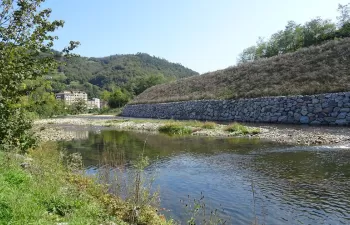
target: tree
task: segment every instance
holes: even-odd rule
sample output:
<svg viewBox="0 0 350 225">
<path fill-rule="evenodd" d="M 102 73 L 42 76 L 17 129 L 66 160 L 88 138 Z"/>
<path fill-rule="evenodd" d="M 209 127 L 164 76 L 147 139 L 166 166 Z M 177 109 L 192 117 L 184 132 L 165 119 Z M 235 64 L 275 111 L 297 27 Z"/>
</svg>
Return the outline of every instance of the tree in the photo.
<svg viewBox="0 0 350 225">
<path fill-rule="evenodd" d="M 339 28 L 343 27 L 345 24 L 350 22 L 350 3 L 343 5 L 339 4 L 338 7 L 338 11 L 340 15 L 337 17 L 338 23 L 339 24 L 337 24 Z"/>
<path fill-rule="evenodd" d="M 331 37 L 333 37 L 336 30 L 336 27 L 334 23 L 333 23 L 329 20 L 323 20 L 320 18 L 315 18 L 308 22 L 304 25 L 304 42 L 303 47 L 308 47 L 312 45 L 316 45 L 322 43 L 322 41 L 331 39 Z"/>
<path fill-rule="evenodd" d="M 26 116 L 24 110 L 20 104 L 20 99 L 27 91 L 22 85 L 25 80 L 31 80 L 46 74 L 50 71 L 57 69 L 57 62 L 54 57 L 51 49 L 57 37 L 52 34 L 56 29 L 65 25 L 63 21 L 55 20 L 51 22 L 49 19 L 51 13 L 51 9 L 41 9 L 41 5 L 46 0 L 3 0 L 0 4 L 0 150 L 17 150 L 24 151 L 33 145 L 34 142 L 29 132 L 31 126 L 31 122 Z M 76 47 L 80 43 L 71 41 L 70 46 L 64 49 L 62 53 L 67 54 Z"/>
<path fill-rule="evenodd" d="M 106 90 L 105 90 L 101 92 L 100 96 L 101 100 L 108 101 L 111 95 L 111 92 L 110 92 Z"/>
<path fill-rule="evenodd" d="M 165 82 L 166 80 L 164 76 L 165 75 L 160 74 L 152 75 L 154 74 L 142 77 L 135 78 L 137 79 L 130 80 L 126 86 L 129 86 L 129 91 L 136 95 L 138 95 L 140 94 L 147 89 L 158 84 L 161 84 Z"/>
<path fill-rule="evenodd" d="M 127 103 L 130 99 L 130 94 L 124 89 L 118 88 L 113 91 L 113 92 L 110 96 L 110 97 L 108 101 L 108 105 L 112 108 L 118 108 L 122 107 L 127 104 Z"/>
<path fill-rule="evenodd" d="M 70 113 L 75 115 L 77 114 L 81 114 L 87 112 L 87 104 L 84 99 L 79 99 L 78 101 L 73 103 L 69 108 L 70 108 Z"/>
<path fill-rule="evenodd" d="M 249 47 L 243 50 L 243 51 L 239 56 L 237 60 L 238 64 L 240 64 L 250 62 L 255 60 L 256 58 L 256 53 L 257 49 L 256 46 L 253 46 Z"/>
</svg>

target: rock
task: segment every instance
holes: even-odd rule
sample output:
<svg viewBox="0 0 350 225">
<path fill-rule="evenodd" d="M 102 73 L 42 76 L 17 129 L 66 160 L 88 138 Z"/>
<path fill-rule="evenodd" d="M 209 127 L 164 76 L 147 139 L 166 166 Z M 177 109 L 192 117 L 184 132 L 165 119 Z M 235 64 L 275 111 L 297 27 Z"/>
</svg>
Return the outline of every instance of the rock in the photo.
<svg viewBox="0 0 350 225">
<path fill-rule="evenodd" d="M 301 116 L 299 121 L 300 121 L 301 124 L 308 124 L 309 122 L 309 117 L 307 116 Z"/>
<path fill-rule="evenodd" d="M 320 106 L 319 108 L 315 108 L 314 111 L 314 113 L 317 113 L 322 112 L 322 108 Z"/>
<path fill-rule="evenodd" d="M 312 99 L 312 104 L 316 104 L 319 103 L 319 99 L 315 98 Z"/>
<path fill-rule="evenodd" d="M 338 112 L 333 112 L 332 114 L 331 112 L 331 117 L 337 118 L 336 117 L 338 116 Z"/>
<path fill-rule="evenodd" d="M 338 120 L 337 120 L 334 122 L 338 125 L 345 125 L 349 123 L 346 119 L 340 119 Z"/>
<path fill-rule="evenodd" d="M 301 113 L 302 116 L 306 116 L 308 113 L 308 111 L 306 110 L 302 110 Z"/>
<path fill-rule="evenodd" d="M 301 116 L 302 115 L 298 113 L 294 113 L 294 119 L 298 121 L 300 120 Z"/>
<path fill-rule="evenodd" d="M 347 115 L 347 113 L 345 112 L 341 112 L 337 117 L 337 119 L 345 119 Z"/>
<path fill-rule="evenodd" d="M 309 124 L 314 125 L 321 125 L 321 122 L 319 121 L 313 121 Z"/>
<path fill-rule="evenodd" d="M 332 107 L 326 107 L 328 108 L 324 108 L 322 111 L 325 113 L 330 113 L 334 110 L 333 109 Z"/>
<path fill-rule="evenodd" d="M 341 108 L 339 107 L 335 107 L 333 110 L 333 112 L 339 112 Z"/>
<path fill-rule="evenodd" d="M 281 116 L 278 118 L 278 122 L 283 122 L 287 121 L 287 118 L 289 117 L 285 116 Z"/>
</svg>

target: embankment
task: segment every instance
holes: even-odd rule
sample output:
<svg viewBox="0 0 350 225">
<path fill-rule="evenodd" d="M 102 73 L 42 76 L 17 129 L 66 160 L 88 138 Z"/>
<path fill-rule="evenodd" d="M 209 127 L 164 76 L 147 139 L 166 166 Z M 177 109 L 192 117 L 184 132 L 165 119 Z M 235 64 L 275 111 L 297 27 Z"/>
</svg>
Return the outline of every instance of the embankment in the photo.
<svg viewBox="0 0 350 225">
<path fill-rule="evenodd" d="M 178 102 L 147 104 L 130 104 L 125 107 L 121 116 L 131 117 L 154 118 L 188 120 L 188 119 L 195 120 L 228 121 L 251 122 L 274 123 L 306 124 L 317 125 L 350 125 L 350 92 L 341 92 L 337 93 L 312 95 L 286 96 L 231 100 L 198 100 Z"/>
<path fill-rule="evenodd" d="M 350 91 L 350 38 L 328 42 L 322 45 L 303 49 L 296 52 L 256 61 L 201 75 L 178 80 L 170 83 L 155 86 L 148 89 L 136 97 L 131 104 L 158 103 L 210 99 L 231 99 L 252 98 L 274 96 L 311 95 L 315 94 L 345 92 Z"/>
</svg>

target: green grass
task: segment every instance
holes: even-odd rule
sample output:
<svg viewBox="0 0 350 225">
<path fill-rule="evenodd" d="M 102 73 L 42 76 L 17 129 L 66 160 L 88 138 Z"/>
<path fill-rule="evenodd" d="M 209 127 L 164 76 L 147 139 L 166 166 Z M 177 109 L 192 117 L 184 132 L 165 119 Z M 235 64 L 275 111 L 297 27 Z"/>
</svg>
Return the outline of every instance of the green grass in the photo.
<svg viewBox="0 0 350 225">
<path fill-rule="evenodd" d="M 227 125 L 224 129 L 225 131 L 236 134 L 237 135 L 246 135 L 250 134 L 254 135 L 260 133 L 260 130 L 256 128 L 250 128 L 241 124 L 237 123 L 232 123 L 234 124 Z"/>
<path fill-rule="evenodd" d="M 30 167 L 24 169 L 20 166 L 24 159 L 18 159 L 12 155 L 0 152 L 0 225 L 5 224 L 55 224 L 59 223 L 78 224 L 111 224 L 112 222 L 119 225 L 124 224 L 128 224 L 132 207 L 129 203 L 122 200 L 116 196 L 109 194 L 106 186 L 98 185 L 93 179 L 72 172 L 72 165 L 77 165 L 80 163 L 68 165 L 63 162 L 72 162 L 72 160 L 65 160 L 70 157 L 58 151 L 55 144 L 45 144 L 30 152 L 29 156 L 34 160 L 30 162 Z M 171 224 L 171 222 L 167 222 L 158 215 L 153 208 L 148 205 L 140 209 L 140 216 L 135 224 Z"/>
<path fill-rule="evenodd" d="M 173 122 L 171 123 L 167 123 L 159 127 L 158 131 L 162 133 L 165 133 L 171 135 L 183 135 L 190 134 L 192 133 L 192 129 L 188 127 L 184 126 L 180 123 Z"/>
<path fill-rule="evenodd" d="M 348 91 L 350 90 L 350 77 L 348 71 L 350 71 L 350 55 L 343 53 L 348 51 L 350 44 L 350 38 L 344 38 L 346 39 L 330 41 L 322 45 L 301 49 L 296 52 L 256 61 L 201 75 L 178 80 L 170 83 L 153 86 L 134 98 L 131 104 L 155 103 L 208 99 L 230 99 L 251 98 L 269 96 L 298 95 Z"/>
</svg>

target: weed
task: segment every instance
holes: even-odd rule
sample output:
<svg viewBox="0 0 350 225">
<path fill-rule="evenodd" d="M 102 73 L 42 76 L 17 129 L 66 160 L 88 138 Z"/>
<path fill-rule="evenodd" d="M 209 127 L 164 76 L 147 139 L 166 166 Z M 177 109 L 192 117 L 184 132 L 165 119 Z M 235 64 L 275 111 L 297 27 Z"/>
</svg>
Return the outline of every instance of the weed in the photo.
<svg viewBox="0 0 350 225">
<path fill-rule="evenodd" d="M 250 128 L 241 124 L 237 123 L 232 123 L 234 124 L 227 125 L 224 130 L 228 132 L 233 133 L 237 135 L 246 135 L 250 134 L 254 135 L 260 133 L 260 130 L 256 128 Z"/>
<path fill-rule="evenodd" d="M 216 123 L 212 122 L 206 122 L 202 124 L 201 127 L 201 128 L 206 129 L 214 129 L 216 127 Z"/>
<path fill-rule="evenodd" d="M 152 191 L 155 176 L 148 174 L 146 175 L 145 169 L 149 164 L 149 159 L 142 153 L 138 159 L 132 163 L 132 167 L 127 170 L 124 170 L 125 161 L 124 158 L 124 154 L 113 151 L 104 156 L 99 170 L 97 175 L 100 182 L 106 184 L 109 188 L 110 194 L 104 197 L 104 202 L 112 212 L 114 214 L 126 221 L 132 224 L 164 224 L 168 222 L 156 213 L 153 207 L 159 207 L 159 196 L 158 191 Z M 142 151 L 144 152 L 146 145 L 146 140 Z"/>
<path fill-rule="evenodd" d="M 9 223 L 12 220 L 13 216 L 13 211 L 8 204 L 4 202 L 0 202 L 0 223 L 1 225 L 4 224 L 4 225 Z"/>
<path fill-rule="evenodd" d="M 199 224 L 204 225 L 221 225 L 228 224 L 227 220 L 222 218 L 220 214 L 225 213 L 225 209 L 219 210 L 217 209 L 208 211 L 206 202 L 203 193 L 201 193 L 201 195 L 199 199 L 194 198 L 193 200 L 188 194 L 187 198 L 180 200 L 181 204 L 183 205 L 189 217 L 190 218 L 186 221 L 188 225 L 195 225 Z"/>
<path fill-rule="evenodd" d="M 25 182 L 29 180 L 29 179 L 28 175 L 23 172 L 19 170 L 11 170 L 4 174 L 4 180 L 10 184 L 11 185 L 18 186 Z"/>
<path fill-rule="evenodd" d="M 183 135 L 190 134 L 192 133 L 192 129 L 188 127 L 187 127 L 175 122 L 171 123 L 168 123 L 159 127 L 158 131 L 162 133 L 165 133 L 171 135 Z"/>
</svg>

